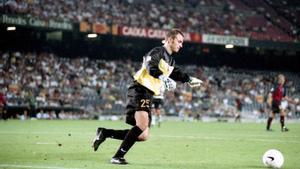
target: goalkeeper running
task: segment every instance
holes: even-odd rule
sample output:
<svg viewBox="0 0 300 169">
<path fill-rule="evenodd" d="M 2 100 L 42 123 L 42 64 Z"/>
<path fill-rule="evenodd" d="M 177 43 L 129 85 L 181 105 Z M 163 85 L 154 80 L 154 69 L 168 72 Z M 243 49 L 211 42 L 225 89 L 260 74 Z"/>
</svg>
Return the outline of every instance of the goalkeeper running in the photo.
<svg viewBox="0 0 300 169">
<path fill-rule="evenodd" d="M 176 87 L 176 81 L 184 83 L 188 83 L 191 87 L 199 87 L 203 81 L 194 77 L 192 77 L 181 71 L 179 67 L 175 66 L 175 61 L 172 54 L 176 53 L 182 48 L 184 36 L 180 30 L 176 29 L 172 29 L 167 33 L 162 46 L 154 48 L 144 56 L 142 65 L 139 71 L 134 76 L 134 82 L 129 86 L 127 95 L 126 116 L 126 123 L 134 126 L 130 129 L 122 130 L 109 129 L 100 127 L 97 129 L 96 136 L 93 141 L 93 145 L 94 151 L 97 151 L 101 143 L 102 143 L 108 138 L 122 140 L 120 147 L 112 158 L 110 163 L 117 164 L 128 164 L 124 157 L 124 156 L 137 141 L 146 141 L 149 135 L 149 128 L 151 124 L 151 110 L 152 100 L 154 95 L 159 95 L 161 91 L 173 91 Z"/>
</svg>

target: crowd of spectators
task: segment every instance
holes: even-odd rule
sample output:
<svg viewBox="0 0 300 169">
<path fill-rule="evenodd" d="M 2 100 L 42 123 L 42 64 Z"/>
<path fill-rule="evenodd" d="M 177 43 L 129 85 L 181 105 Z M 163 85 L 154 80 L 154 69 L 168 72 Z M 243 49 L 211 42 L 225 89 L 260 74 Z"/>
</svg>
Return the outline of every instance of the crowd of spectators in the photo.
<svg viewBox="0 0 300 169">
<path fill-rule="evenodd" d="M 61 57 L 53 53 L 19 52 L 12 52 L 0 51 L 0 75 L 1 97 L 5 97 L 7 107 L 27 107 L 23 112 L 16 112 L 24 118 L 31 116 L 43 119 L 85 119 L 96 118 L 105 115 L 123 115 L 126 96 L 126 89 L 132 80 L 132 73 L 140 67 L 139 63 L 132 62 L 129 60 L 107 60 L 91 59 L 86 57 L 70 58 Z M 226 67 L 214 68 L 196 65 L 186 65 L 185 70 L 189 73 L 204 80 L 205 84 L 199 89 L 195 90 L 190 88 L 184 84 L 178 86 L 175 92 L 169 92 L 165 93 L 165 104 L 164 106 L 165 114 L 174 116 L 199 118 L 207 116 L 222 117 L 234 117 L 238 112 L 237 103 L 242 104 L 241 113 L 243 118 L 261 118 L 265 117 L 268 111 L 268 94 L 272 86 L 274 77 L 280 72 L 240 70 L 233 69 Z M 289 72 L 283 72 L 287 78 L 288 95 L 295 100 L 294 104 L 287 104 L 286 108 L 288 117 L 292 118 L 299 117 L 300 113 L 300 92 L 299 75 Z"/>
<path fill-rule="evenodd" d="M 0 82 L 2 90 L 6 93 L 7 103 L 9 105 L 16 106 L 25 105 L 36 108 L 41 107 L 69 107 L 68 111 L 75 111 L 69 108 L 78 108 L 86 112 L 99 112 L 103 108 L 109 109 L 113 106 L 110 105 L 111 102 L 123 104 L 123 100 L 122 95 L 119 94 L 120 86 L 124 86 L 124 84 L 129 77 L 129 72 L 124 74 L 125 70 L 131 70 L 130 64 L 124 64 L 124 62 L 110 62 L 98 60 L 91 60 L 83 57 L 75 59 L 65 58 L 58 57 L 51 53 L 27 53 L 15 52 L 11 53 L 7 52 L 5 53 L 1 53 L 0 70 L 1 77 Z M 69 112 L 68 114 L 73 114 L 73 112 Z"/>
<path fill-rule="evenodd" d="M 46 20 L 52 19 L 71 22 L 80 22 L 85 21 L 91 23 L 115 24 L 136 27 L 141 27 L 161 29 L 168 29 L 176 27 L 188 32 L 194 32 L 212 34 L 244 36 L 260 40 L 291 41 L 299 41 L 299 16 L 296 14 L 299 13 L 299 2 L 293 1 L 292 6 L 289 0 L 279 1 L 280 0 L 273 1 L 255 0 L 251 1 L 239 0 L 178 0 L 171 1 L 163 0 L 156 0 L 152 1 L 148 0 L 58 0 L 54 1 L 50 0 L 4 0 L 0 5 L 0 10 L 10 14 L 19 14 Z"/>
</svg>

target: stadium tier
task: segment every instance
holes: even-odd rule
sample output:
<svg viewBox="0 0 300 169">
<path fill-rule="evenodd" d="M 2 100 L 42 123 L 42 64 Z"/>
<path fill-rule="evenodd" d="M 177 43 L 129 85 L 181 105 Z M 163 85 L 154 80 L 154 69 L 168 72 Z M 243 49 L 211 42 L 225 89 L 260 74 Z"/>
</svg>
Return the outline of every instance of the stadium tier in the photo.
<svg viewBox="0 0 300 169">
<path fill-rule="evenodd" d="M 241 0 L 177 0 L 173 1 L 159 0 L 150 1 L 146 0 L 67 0 L 63 1 L 41 0 L 1 0 L 0 5 L 0 35 L 1 77 L 0 82 L 2 95 L 6 97 L 10 117 L 15 117 L 19 114 L 41 118 L 96 118 L 101 115 L 110 114 L 120 115 L 124 112 L 126 89 L 132 80 L 132 74 L 138 69 L 140 60 L 146 51 L 157 45 L 161 45 L 161 41 L 166 34 L 166 30 L 176 27 L 181 29 L 185 37 L 185 43 L 182 51 L 176 59 L 178 63 L 187 68 L 192 75 L 205 79 L 209 85 L 196 92 L 191 90 L 185 85 L 178 85 L 175 94 L 168 93 L 165 106 L 166 114 L 183 117 L 187 116 L 198 117 L 208 116 L 217 117 L 234 117 L 238 104 L 242 104 L 242 110 L 245 117 L 253 118 L 264 117 L 268 108 L 267 97 L 276 74 L 283 73 L 287 76 L 288 95 L 295 99 L 296 103 L 289 106 L 289 117 L 296 117 L 298 113 L 299 99 L 299 55 L 300 46 L 299 42 L 299 2 L 288 0 L 284 1 L 256 0 L 251 1 Z M 93 38 L 87 38 L 87 33 L 98 33 Z M 234 45 L 232 49 L 226 49 L 222 45 Z"/>
<path fill-rule="evenodd" d="M 291 0 L 279 1 L 255 0 L 251 1 L 241 0 L 228 0 L 224 1 L 220 0 L 202 0 L 198 1 L 192 0 L 176 0 L 171 2 L 164 0 L 156 0 L 152 1 L 146 0 L 126 0 L 122 1 L 116 0 L 98 0 L 100 1 L 78 0 L 55 1 L 47 0 L 28 0 L 24 1 L 14 0 L 3 0 L 0 4 L 0 10 L 2 14 L 18 15 L 36 18 L 46 21 L 53 20 L 76 23 L 80 23 L 84 22 L 91 23 L 111 25 L 116 25 L 145 28 L 160 29 L 169 29 L 175 27 L 187 32 L 195 32 L 203 34 L 232 35 L 246 37 L 258 40 L 290 41 L 299 41 L 299 14 L 299 2 Z"/>
<path fill-rule="evenodd" d="M 85 119 L 94 118 L 103 115 L 122 115 L 124 112 L 126 89 L 132 80 L 131 73 L 138 69 L 139 64 L 128 60 L 96 60 L 85 57 L 71 58 L 60 57 L 55 54 L 46 52 L 39 53 L 33 52 L 27 52 L 29 53 L 0 51 L 1 57 L 1 79 L 0 84 L 6 96 L 9 114 L 9 116 L 16 117 L 26 112 L 28 116 L 51 119 L 52 118 L 72 119 L 85 118 Z M 242 109 L 243 117 L 252 118 L 265 118 L 267 113 L 268 103 L 267 97 L 272 87 L 275 75 L 279 72 L 269 71 L 248 70 L 234 69 L 227 67 L 222 67 L 216 68 L 203 66 L 189 65 L 185 65 L 188 72 L 197 77 L 201 77 L 206 80 L 209 86 L 200 90 L 193 90 L 185 85 L 178 85 L 175 94 L 171 93 L 166 94 L 165 114 L 174 116 L 195 118 L 200 116 L 221 117 L 234 117 L 237 110 L 236 103 L 238 98 L 242 104 Z M 299 113 L 296 107 L 299 107 L 300 87 L 300 78 L 297 74 L 290 72 L 285 72 L 287 79 L 288 95 L 296 100 L 296 104 L 289 104 L 288 109 L 288 117 L 293 118 L 299 117 Z M 30 111 L 28 107 L 34 106 L 35 111 Z"/>
</svg>

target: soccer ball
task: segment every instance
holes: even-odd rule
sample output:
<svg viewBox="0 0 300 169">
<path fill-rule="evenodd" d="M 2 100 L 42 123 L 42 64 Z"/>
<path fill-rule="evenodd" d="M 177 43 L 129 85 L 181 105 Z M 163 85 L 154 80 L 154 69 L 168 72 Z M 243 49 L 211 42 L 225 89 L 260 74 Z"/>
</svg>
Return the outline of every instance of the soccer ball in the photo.
<svg viewBox="0 0 300 169">
<path fill-rule="evenodd" d="M 264 154 L 262 159 L 265 166 L 275 168 L 279 168 L 277 169 L 281 168 L 284 162 L 284 158 L 281 152 L 275 149 L 271 149 L 267 151 Z"/>
</svg>

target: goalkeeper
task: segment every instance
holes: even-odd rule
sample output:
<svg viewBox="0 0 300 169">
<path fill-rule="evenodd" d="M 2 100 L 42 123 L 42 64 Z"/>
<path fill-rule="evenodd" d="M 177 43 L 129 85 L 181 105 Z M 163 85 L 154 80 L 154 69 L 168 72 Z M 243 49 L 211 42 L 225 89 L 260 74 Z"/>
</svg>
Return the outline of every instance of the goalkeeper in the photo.
<svg viewBox="0 0 300 169">
<path fill-rule="evenodd" d="M 126 116 L 126 123 L 133 126 L 131 129 L 123 130 L 108 129 L 99 127 L 97 130 L 96 136 L 93 142 L 94 151 L 96 151 L 102 142 L 103 142 L 108 138 L 123 140 L 119 148 L 111 160 L 111 163 L 116 164 L 128 164 L 124 157 L 125 155 L 135 143 L 137 141 L 146 141 L 149 135 L 149 127 L 151 124 L 151 110 L 152 100 L 154 95 L 159 95 L 161 91 L 173 91 L 176 87 L 176 81 L 187 83 L 192 87 L 196 87 L 201 85 L 202 81 L 196 78 L 191 77 L 184 73 L 177 67 L 175 65 L 175 61 L 172 54 L 176 53 L 182 48 L 184 36 L 180 30 L 176 29 L 172 29 L 167 33 L 162 46 L 154 48 L 144 56 L 142 65 L 139 71 L 134 76 L 134 83 L 129 86 L 127 95 Z"/>
</svg>

